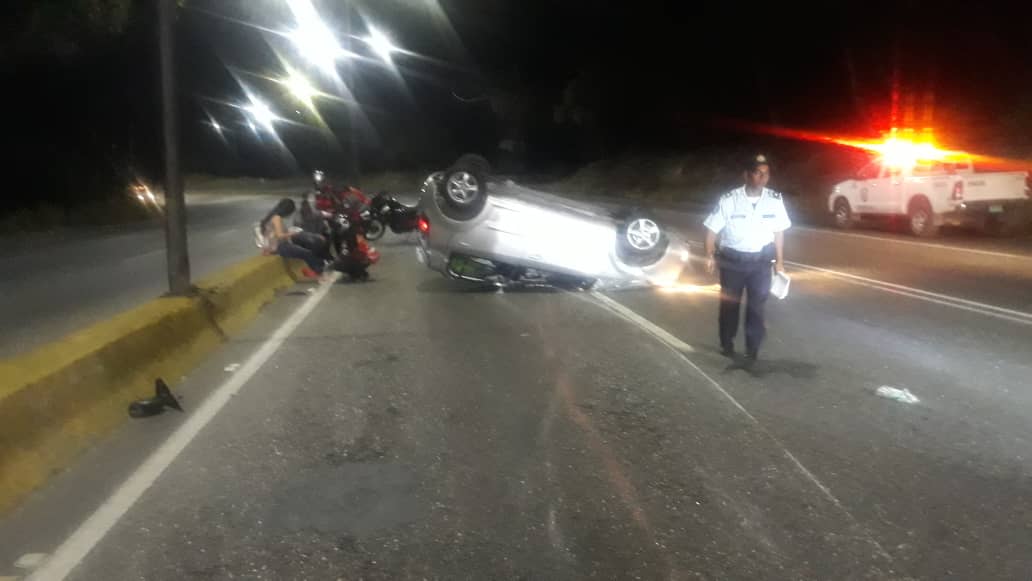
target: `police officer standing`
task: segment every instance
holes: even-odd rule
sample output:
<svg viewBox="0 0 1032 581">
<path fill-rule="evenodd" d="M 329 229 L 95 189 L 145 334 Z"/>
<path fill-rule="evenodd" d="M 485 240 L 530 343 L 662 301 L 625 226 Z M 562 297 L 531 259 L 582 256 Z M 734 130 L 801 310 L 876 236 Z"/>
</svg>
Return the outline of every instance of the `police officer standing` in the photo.
<svg viewBox="0 0 1032 581">
<path fill-rule="evenodd" d="M 784 232 L 791 224 L 780 193 L 766 188 L 770 175 L 770 163 L 764 155 L 757 155 L 750 159 L 744 173 L 745 185 L 725 193 L 704 223 L 707 230 L 705 249 L 707 257 L 706 269 L 711 274 L 719 264 L 721 290 L 719 313 L 719 335 L 722 352 L 727 357 L 734 357 L 734 339 L 739 325 L 740 307 L 744 290 L 746 295 L 745 341 L 746 351 L 746 366 L 754 363 L 765 335 L 764 308 L 772 283 L 771 262 L 777 272 L 784 272 L 783 249 Z"/>
</svg>

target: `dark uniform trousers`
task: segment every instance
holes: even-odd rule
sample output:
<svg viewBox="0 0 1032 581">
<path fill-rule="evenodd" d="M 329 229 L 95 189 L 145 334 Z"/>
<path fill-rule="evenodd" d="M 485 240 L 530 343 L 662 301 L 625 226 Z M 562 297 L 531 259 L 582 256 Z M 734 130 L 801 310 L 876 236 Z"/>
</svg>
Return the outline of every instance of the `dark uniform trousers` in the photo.
<svg viewBox="0 0 1032 581">
<path fill-rule="evenodd" d="M 718 256 L 721 289 L 719 315 L 719 331 L 721 346 L 726 349 L 731 348 L 739 325 L 740 309 L 744 290 L 746 297 L 746 314 L 745 325 L 746 351 L 749 356 L 756 356 L 766 333 L 764 321 L 764 307 L 770 292 L 772 277 L 771 263 L 774 258 L 774 248 L 772 243 L 758 253 L 745 253 L 722 248 Z"/>
</svg>

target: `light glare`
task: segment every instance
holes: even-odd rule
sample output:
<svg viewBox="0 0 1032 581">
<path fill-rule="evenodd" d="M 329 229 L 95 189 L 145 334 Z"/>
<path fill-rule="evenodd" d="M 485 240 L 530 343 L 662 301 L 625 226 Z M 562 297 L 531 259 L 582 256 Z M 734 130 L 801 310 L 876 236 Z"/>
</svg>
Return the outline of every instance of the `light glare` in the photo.
<svg viewBox="0 0 1032 581">
<path fill-rule="evenodd" d="M 386 62 L 390 62 L 392 53 L 398 50 L 386 35 L 377 29 L 370 27 L 369 34 L 365 41 L 380 58 Z"/>
<path fill-rule="evenodd" d="M 342 49 L 333 33 L 326 25 L 316 11 L 310 0 L 288 0 L 288 4 L 298 24 L 298 28 L 288 35 L 304 57 L 328 74 L 336 74 L 336 60 L 348 54 Z"/>
<path fill-rule="evenodd" d="M 271 131 L 272 129 L 273 123 L 277 118 L 273 112 L 269 109 L 267 105 L 260 101 L 255 100 L 252 104 L 245 108 L 261 126 Z M 251 122 L 251 127 L 256 130 L 254 124 Z"/>
</svg>

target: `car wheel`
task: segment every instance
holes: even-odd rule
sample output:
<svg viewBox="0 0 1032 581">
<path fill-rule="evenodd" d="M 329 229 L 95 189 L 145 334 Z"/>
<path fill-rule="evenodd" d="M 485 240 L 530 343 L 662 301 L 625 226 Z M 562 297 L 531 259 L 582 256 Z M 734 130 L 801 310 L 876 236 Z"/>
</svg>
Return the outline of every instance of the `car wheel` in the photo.
<svg viewBox="0 0 1032 581">
<path fill-rule="evenodd" d="M 469 220 L 480 214 L 487 202 L 488 195 L 487 186 L 487 178 L 489 174 L 484 171 L 490 167 L 486 161 L 478 156 L 467 155 L 460 158 L 445 174 L 443 179 L 438 188 L 438 197 L 444 202 L 437 204 L 449 218 L 462 221 Z"/>
<path fill-rule="evenodd" d="M 378 241 L 384 234 L 386 229 L 382 221 L 378 219 L 370 219 L 365 225 L 365 239 L 372 241 Z"/>
<path fill-rule="evenodd" d="M 908 224 L 911 234 L 918 237 L 934 237 L 938 232 L 938 227 L 934 221 L 934 215 L 931 206 L 927 200 L 922 198 L 918 198 L 911 202 L 908 214 Z"/>
<path fill-rule="evenodd" d="M 465 168 L 473 172 L 482 176 L 490 176 L 493 172 L 490 163 L 482 156 L 474 154 L 463 154 L 452 166 L 453 169 L 460 168 Z"/>
<path fill-rule="evenodd" d="M 650 216 L 642 214 L 634 214 L 627 218 L 619 228 L 618 237 L 618 255 L 625 263 L 635 266 L 646 266 L 659 260 L 665 252 L 668 244 L 668 239 L 663 229 L 656 220 Z"/>
<path fill-rule="evenodd" d="M 837 228 L 844 229 L 848 229 L 852 227 L 854 222 L 852 211 L 849 202 L 844 198 L 838 198 L 835 203 L 833 213 L 834 223 Z"/>
<path fill-rule="evenodd" d="M 447 202 L 452 205 L 459 208 L 467 208 L 473 205 L 482 197 L 483 181 L 481 177 L 475 173 L 464 169 L 459 169 L 449 173 L 446 177 L 444 194 Z"/>
</svg>

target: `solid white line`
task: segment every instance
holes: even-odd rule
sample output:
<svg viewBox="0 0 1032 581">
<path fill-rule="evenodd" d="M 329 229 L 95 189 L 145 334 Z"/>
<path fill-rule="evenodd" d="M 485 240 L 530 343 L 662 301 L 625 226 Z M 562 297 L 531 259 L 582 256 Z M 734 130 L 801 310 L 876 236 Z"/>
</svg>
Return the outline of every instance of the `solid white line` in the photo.
<svg viewBox="0 0 1032 581">
<path fill-rule="evenodd" d="M 334 285 L 330 283 L 323 285 L 312 295 L 251 355 L 238 372 L 212 392 L 196 411 L 85 521 L 64 542 L 44 564 L 29 577 L 28 581 L 61 581 L 79 564 L 190 443 L 195 437 L 222 409 L 228 402 L 268 360 L 314 309 Z"/>
<path fill-rule="evenodd" d="M 924 290 L 834 270 L 786 260 L 786 264 L 805 270 L 822 273 L 834 277 L 840 278 L 847 282 L 946 306 L 1014 322 L 1032 325 L 1032 313 L 1014 310 L 961 298 L 932 292 Z"/>
<path fill-rule="evenodd" d="M 796 229 L 822 234 L 868 239 L 877 241 L 939 249 L 944 250 L 955 251 L 1013 259 L 1032 260 L 1032 255 L 1024 255 L 970 248 L 960 246 L 905 240 L 851 232 L 843 232 L 829 229 L 801 226 L 797 226 Z"/>
<path fill-rule="evenodd" d="M 143 253 L 130 256 L 124 258 L 119 261 L 122 264 L 136 260 L 138 260 L 153 256 L 160 254 L 163 254 L 167 251 L 163 248 L 158 249 L 150 251 Z"/>
<path fill-rule="evenodd" d="M 669 347 L 720 394 L 747 418 L 759 430 L 776 444 L 788 460 L 837 508 L 858 528 L 863 531 L 867 541 L 872 544 L 879 554 L 891 563 L 893 559 L 867 529 L 863 527 L 853 515 L 821 481 L 775 436 L 770 432 L 735 398 L 710 376 L 706 373 L 679 348 L 678 344 L 684 343 L 675 338 L 675 342 L 668 342 L 659 335 L 653 332 L 653 328 L 660 329 L 657 325 L 634 312 L 635 318 L 623 317 L 638 325 L 638 320 L 648 322 L 648 327 L 644 329 Z M 626 311 L 633 312 L 616 301 L 594 290 L 591 294 L 605 307 L 623 316 Z M 665 336 L 674 337 L 669 332 L 661 329 Z M 612 309 L 614 304 L 619 305 L 621 310 Z"/>
<path fill-rule="evenodd" d="M 821 273 L 854 284 L 899 295 L 999 319 L 1028 325 L 1032 325 L 1032 313 L 1015 310 L 916 288 L 835 270 L 797 262 L 785 260 L 786 264 L 799 269 Z M 702 246 L 701 242 L 692 240 L 688 243 L 697 246 Z"/>
<path fill-rule="evenodd" d="M 667 331 L 656 325 L 620 303 L 597 291 L 593 291 L 592 294 L 596 299 L 618 314 L 641 328 L 661 341 L 669 345 L 680 352 L 695 352 L 692 347 Z"/>
<path fill-rule="evenodd" d="M 960 246 L 916 241 L 852 232 L 845 232 L 831 229 L 808 226 L 794 225 L 793 229 L 806 231 L 821 234 L 868 239 L 881 242 L 892 243 L 968 253 L 1023 260 L 1032 260 L 1032 254 L 1026 255 L 970 248 Z M 672 212 L 701 217 L 706 213 L 693 212 L 678 210 L 666 210 Z"/>
</svg>

